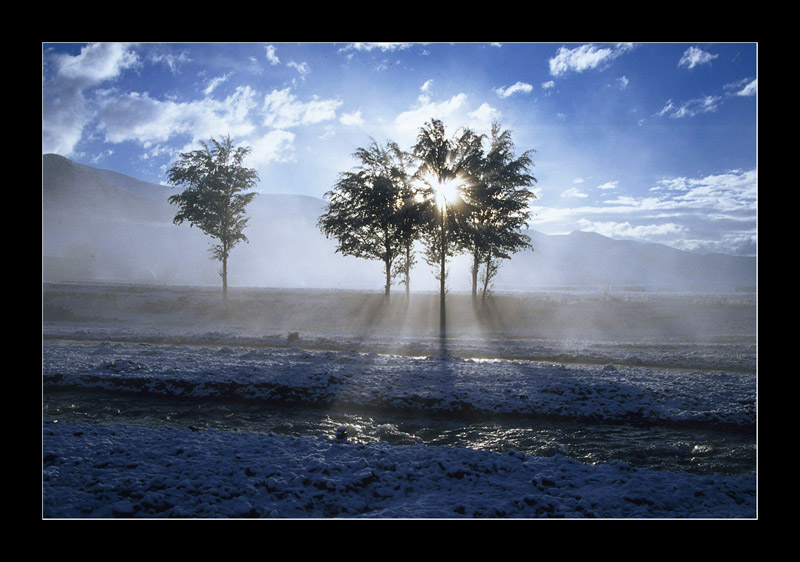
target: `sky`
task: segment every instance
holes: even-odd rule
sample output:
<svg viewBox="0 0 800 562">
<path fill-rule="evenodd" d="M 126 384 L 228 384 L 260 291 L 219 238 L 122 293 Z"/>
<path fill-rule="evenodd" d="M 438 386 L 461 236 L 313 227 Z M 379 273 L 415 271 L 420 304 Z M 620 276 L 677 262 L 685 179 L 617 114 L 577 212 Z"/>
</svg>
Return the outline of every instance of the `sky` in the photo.
<svg viewBox="0 0 800 562">
<path fill-rule="evenodd" d="M 566 234 L 579 229 L 613 238 L 658 243 L 695 252 L 754 256 L 757 250 L 757 43 L 435 43 L 42 43 L 42 151 L 151 182 L 166 184 L 166 171 L 182 153 L 199 147 L 199 142 L 229 135 L 237 145 L 251 147 L 246 165 L 259 172 L 258 192 L 324 197 L 340 175 L 358 164 L 352 154 L 360 147 L 391 141 L 410 151 L 420 127 L 432 118 L 441 119 L 450 135 L 463 126 L 487 134 L 494 120 L 511 132 L 517 155 L 532 149 L 534 190 L 530 228 L 546 234 Z"/>
</svg>

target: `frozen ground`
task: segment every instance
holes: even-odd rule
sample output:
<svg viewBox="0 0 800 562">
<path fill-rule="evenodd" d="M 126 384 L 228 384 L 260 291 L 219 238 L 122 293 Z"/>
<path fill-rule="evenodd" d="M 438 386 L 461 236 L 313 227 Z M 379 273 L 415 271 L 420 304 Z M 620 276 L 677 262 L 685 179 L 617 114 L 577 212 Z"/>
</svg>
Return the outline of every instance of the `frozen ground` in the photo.
<svg viewBox="0 0 800 562">
<path fill-rule="evenodd" d="M 616 424 L 636 428 L 688 427 L 756 436 L 756 355 L 754 295 L 545 294 L 500 296 L 478 316 L 463 295 L 450 296 L 448 339 L 438 336 L 438 300 L 432 295 L 413 295 L 410 305 L 398 294 L 387 308 L 376 293 L 234 289 L 227 311 L 222 308 L 218 289 L 109 285 L 47 284 L 43 286 L 43 398 L 73 391 L 98 400 L 111 394 L 151 400 L 233 405 L 262 405 L 265 409 L 299 405 L 326 411 L 383 411 L 397 417 L 439 417 L 452 421 L 488 418 Z M 188 419 L 144 427 L 122 413 L 89 423 L 47 416 L 43 420 L 43 517 L 498 517 L 756 517 L 756 469 L 727 475 L 640 469 L 624 461 L 582 462 L 561 454 L 538 455 L 419 444 L 418 440 L 390 438 L 396 427 L 380 426 L 386 438 L 361 435 L 357 426 L 299 436 L 207 426 Z"/>
</svg>

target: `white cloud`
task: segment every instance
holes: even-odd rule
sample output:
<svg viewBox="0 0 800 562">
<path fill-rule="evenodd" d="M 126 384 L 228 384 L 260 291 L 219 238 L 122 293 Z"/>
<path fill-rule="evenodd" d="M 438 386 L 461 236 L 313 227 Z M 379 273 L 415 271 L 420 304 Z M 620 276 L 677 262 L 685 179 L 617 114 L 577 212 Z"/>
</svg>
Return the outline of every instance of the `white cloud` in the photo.
<svg viewBox="0 0 800 562">
<path fill-rule="evenodd" d="M 145 94 L 133 92 L 123 95 L 116 95 L 112 92 L 107 92 L 98 100 L 99 114 L 101 121 L 100 129 L 104 131 L 107 141 L 114 143 L 132 141 L 143 143 L 163 142 L 176 135 L 187 134 L 194 140 L 203 139 L 228 133 L 232 136 L 249 135 L 254 129 L 254 125 L 249 119 L 250 111 L 256 107 L 255 94 L 249 87 L 239 87 L 231 96 L 221 101 L 206 98 L 192 102 L 181 102 L 156 100 Z"/>
<path fill-rule="evenodd" d="M 198 104 L 181 103 L 173 101 L 162 101 L 151 98 L 148 94 L 133 92 L 123 95 L 114 95 L 110 92 L 98 100 L 99 113 L 101 120 L 100 128 L 104 130 L 106 141 L 113 143 L 119 143 L 130 140 L 142 143 L 151 142 L 162 142 L 177 134 L 189 133 L 191 129 L 191 122 L 204 112 Z"/>
<path fill-rule="evenodd" d="M 756 95 L 757 91 L 757 79 L 754 79 L 735 95 L 742 96 L 752 96 Z"/>
<path fill-rule="evenodd" d="M 77 82 L 84 88 L 93 86 L 116 77 L 125 69 L 138 64 L 138 58 L 130 45 L 123 43 L 96 43 L 84 47 L 78 55 L 56 55 L 54 59 L 58 78 Z"/>
<path fill-rule="evenodd" d="M 706 64 L 717 58 L 719 56 L 704 51 L 698 47 L 692 46 L 687 49 L 682 56 L 677 66 L 685 66 L 691 69 L 701 64 Z"/>
<path fill-rule="evenodd" d="M 365 123 L 360 110 L 349 114 L 345 113 L 340 117 L 340 121 L 343 125 L 350 126 L 360 126 Z"/>
<path fill-rule="evenodd" d="M 588 195 L 576 188 L 569 188 L 561 193 L 561 198 L 584 198 L 588 197 Z"/>
<path fill-rule="evenodd" d="M 169 68 L 171 73 L 176 74 L 178 71 L 181 64 L 191 61 L 188 54 L 184 52 L 178 53 L 170 53 L 164 54 L 158 53 L 154 53 L 149 57 L 149 61 L 158 64 L 164 63 Z"/>
<path fill-rule="evenodd" d="M 470 120 L 469 124 L 471 128 L 480 131 L 490 131 L 492 122 L 500 119 L 500 112 L 487 103 L 483 103 L 477 110 L 468 113 Z"/>
<path fill-rule="evenodd" d="M 728 84 L 723 88 L 731 95 L 741 97 L 749 97 L 757 95 L 757 79 L 746 78 L 735 83 Z"/>
<path fill-rule="evenodd" d="M 648 200 L 637 199 L 633 197 L 624 195 L 621 195 L 614 199 L 610 200 L 603 201 L 605 205 L 620 207 L 633 207 L 641 209 L 647 207 Z"/>
<path fill-rule="evenodd" d="M 287 67 L 288 66 L 296 69 L 301 76 L 304 77 L 310 73 L 310 69 L 309 65 L 305 62 L 298 63 L 291 61 L 287 63 Z"/>
<path fill-rule="evenodd" d="M 581 72 L 597 68 L 611 61 L 632 49 L 632 44 L 619 44 L 613 47 L 599 48 L 592 45 L 584 45 L 571 49 L 560 47 L 555 56 L 549 60 L 550 75 L 558 77 L 572 72 Z"/>
<path fill-rule="evenodd" d="M 266 165 L 272 162 L 285 162 L 293 160 L 293 142 L 295 138 L 294 133 L 283 130 L 274 130 L 258 138 L 251 140 L 247 143 L 251 148 L 251 152 L 248 156 L 248 164 L 257 167 Z"/>
<path fill-rule="evenodd" d="M 435 101 L 426 95 L 422 95 L 417 98 L 417 105 L 411 109 L 402 112 L 397 115 L 391 124 L 391 128 L 386 131 L 386 136 L 393 139 L 402 146 L 410 146 L 414 144 L 419 130 L 424 124 L 432 119 L 439 119 L 446 125 L 448 135 L 453 133 L 461 127 L 467 127 L 479 133 L 488 133 L 491 129 L 492 120 L 500 120 L 502 114 L 488 103 L 483 103 L 475 109 L 469 110 L 466 93 L 460 93 L 442 101 Z"/>
<path fill-rule="evenodd" d="M 204 89 L 204 94 L 208 96 L 221 84 L 227 81 L 231 77 L 231 72 L 222 76 L 214 78 L 215 79 L 210 80 L 209 85 Z"/>
<path fill-rule="evenodd" d="M 377 49 L 384 52 L 389 52 L 397 50 L 403 50 L 408 48 L 412 45 L 409 43 L 400 43 L 378 42 L 369 42 L 365 43 L 352 43 L 340 49 L 340 52 L 344 52 L 350 50 L 362 51 L 369 52 Z"/>
<path fill-rule="evenodd" d="M 686 226 L 679 225 L 673 222 L 669 222 L 661 224 L 647 224 L 634 226 L 630 221 L 618 222 L 610 221 L 600 222 L 583 219 L 578 220 L 578 229 L 584 231 L 595 232 L 611 238 L 621 238 L 639 240 L 651 240 L 664 237 L 685 234 L 687 230 Z"/>
<path fill-rule="evenodd" d="M 498 88 L 495 90 L 498 96 L 502 98 L 506 98 L 512 95 L 519 93 L 529 93 L 533 90 L 533 86 L 529 84 L 519 81 L 511 86 L 504 88 Z"/>
<path fill-rule="evenodd" d="M 123 70 L 137 66 L 140 62 L 131 45 L 120 43 L 99 43 L 85 46 L 77 56 L 62 54 L 47 58 L 48 67 L 53 69 L 52 76 L 43 81 L 42 96 L 42 152 L 53 152 L 68 156 L 72 155 L 82 136 L 84 128 L 93 116 L 86 99 L 86 91 L 98 86 L 119 76 Z"/>
<path fill-rule="evenodd" d="M 614 189 L 618 186 L 618 181 L 612 181 L 602 184 L 598 185 L 597 188 L 601 190 L 607 190 Z"/>
<path fill-rule="evenodd" d="M 268 45 L 265 47 L 266 53 L 266 57 L 268 61 L 269 61 L 271 65 L 276 65 L 280 64 L 280 60 L 276 53 L 276 48 L 272 45 Z"/>
<path fill-rule="evenodd" d="M 274 90 L 264 98 L 263 108 L 267 114 L 263 124 L 272 128 L 281 129 L 302 125 L 312 124 L 336 118 L 336 110 L 343 102 L 335 100 L 314 99 L 308 102 L 298 101 L 288 88 L 281 90 Z"/>
<path fill-rule="evenodd" d="M 672 100 L 668 100 L 664 107 L 657 115 L 662 116 L 666 115 L 672 118 L 677 118 L 692 117 L 699 114 L 716 111 L 722 99 L 720 96 L 709 95 L 690 100 L 677 105 L 672 102 Z"/>
<path fill-rule="evenodd" d="M 460 93 L 447 100 L 439 102 L 434 102 L 422 95 L 418 100 L 420 105 L 412 109 L 402 112 L 395 118 L 394 125 L 398 134 L 389 135 L 402 145 L 413 141 L 419 129 L 426 122 L 433 118 L 441 120 L 449 126 L 456 126 L 455 122 L 464 120 L 460 116 L 466 102 L 467 97 L 465 93 Z"/>
<path fill-rule="evenodd" d="M 700 178 L 687 178 L 681 177 L 664 180 L 650 190 L 654 193 L 665 193 L 664 200 L 676 205 L 696 209 L 702 209 L 717 213 L 744 212 L 754 211 L 757 203 L 757 174 L 756 170 L 743 171 L 739 170 L 733 170 L 723 174 L 710 175 Z"/>
<path fill-rule="evenodd" d="M 693 117 L 699 114 L 716 111 L 725 98 L 719 95 L 706 95 L 676 104 L 672 100 L 668 100 L 662 110 L 655 115 L 660 116 L 668 116 L 671 118 L 676 118 Z M 757 79 L 746 78 L 730 84 L 723 85 L 723 89 L 726 97 L 734 96 L 737 97 L 749 97 L 757 95 Z"/>
<path fill-rule="evenodd" d="M 530 227 L 551 234 L 565 234 L 577 229 L 594 231 L 612 237 L 664 243 L 677 248 L 693 251 L 718 252 L 742 255 L 753 255 L 756 249 L 757 239 L 756 213 L 757 207 L 757 171 L 753 170 L 737 170 L 694 178 L 680 177 L 664 179 L 651 188 L 649 196 L 639 197 L 623 195 L 596 205 L 553 207 L 535 205 L 535 218 Z M 582 191 L 572 188 L 563 195 L 579 195 Z"/>
</svg>

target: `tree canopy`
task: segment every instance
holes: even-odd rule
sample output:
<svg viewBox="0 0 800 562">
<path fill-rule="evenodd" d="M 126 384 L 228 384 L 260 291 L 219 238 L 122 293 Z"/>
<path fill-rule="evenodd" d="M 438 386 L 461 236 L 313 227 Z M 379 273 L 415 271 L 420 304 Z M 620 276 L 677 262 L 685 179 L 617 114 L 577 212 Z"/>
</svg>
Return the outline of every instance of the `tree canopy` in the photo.
<svg viewBox="0 0 800 562">
<path fill-rule="evenodd" d="M 492 279 L 497 272 L 500 259 L 509 259 L 511 254 L 531 247 L 529 237 L 520 231 L 530 220 L 530 202 L 536 197 L 528 187 L 536 183 L 536 178 L 528 172 L 532 162 L 531 155 L 534 151 L 530 150 L 517 157 L 514 152 L 515 147 L 510 133 L 495 122 L 492 127 L 488 150 L 480 155 L 479 164 L 472 169 L 471 180 L 464 185 L 464 197 L 466 201 L 462 233 L 465 248 L 473 256 L 472 277 L 472 294 L 475 299 L 477 292 L 477 279 L 480 266 L 484 266 L 482 295 L 485 300 Z"/>
<path fill-rule="evenodd" d="M 368 147 L 357 149 L 354 155 L 360 162 L 353 170 L 341 174 L 333 189 L 325 194 L 329 205 L 319 221 L 321 231 L 338 240 L 337 253 L 383 261 L 386 275 L 385 294 L 389 294 L 393 275 L 401 275 L 408 291 L 410 270 L 414 262 L 413 247 L 416 242 L 422 242 L 425 260 L 436 269 L 440 284 L 443 326 L 448 258 L 466 251 L 473 256 L 472 291 L 476 297 L 479 268 L 483 268 L 483 294 L 485 299 L 491 281 L 498 270 L 500 260 L 509 258 L 512 253 L 531 247 L 529 237 L 520 232 L 530 218 L 529 204 L 536 196 L 527 188 L 537 181 L 530 173 L 532 149 L 517 157 L 510 132 L 494 122 L 490 136 L 480 135 L 468 128 L 461 128 L 448 138 L 443 121 L 432 119 L 420 128 L 415 145 L 406 153 L 391 141 L 380 147 L 374 140 Z"/>
<path fill-rule="evenodd" d="M 325 194 L 328 204 L 325 212 L 318 221 L 318 226 L 327 237 L 336 239 L 338 243 L 336 251 L 346 255 L 383 261 L 386 279 L 385 294 L 390 295 L 393 266 L 397 260 L 404 260 L 403 272 L 408 273 L 412 262 L 412 245 L 417 236 L 422 208 L 415 197 L 415 192 L 409 180 L 407 156 L 391 141 L 384 147 L 373 140 L 367 148 L 358 148 L 353 156 L 361 162 L 352 170 L 341 174 L 333 189 Z M 405 280 L 408 289 L 408 276 Z"/>
<path fill-rule="evenodd" d="M 425 260 L 439 271 L 436 276 L 440 283 L 440 318 L 441 328 L 444 334 L 446 320 L 445 300 L 447 273 L 447 260 L 464 247 L 463 230 L 460 226 L 464 203 L 462 195 L 463 184 L 469 181 L 479 164 L 481 149 L 481 137 L 468 129 L 462 129 L 452 138 L 447 138 L 444 125 L 440 120 L 432 119 L 421 128 L 412 152 L 421 163 L 415 177 L 427 187 L 428 199 L 435 202 L 438 213 L 431 214 L 422 238 L 425 248 Z"/>
<path fill-rule="evenodd" d="M 532 150 L 516 157 L 510 132 L 493 122 L 490 138 L 466 128 L 460 129 L 451 139 L 446 136 L 443 122 L 432 119 L 421 128 L 413 153 L 421 162 L 417 175 L 430 186 L 431 197 L 437 197 L 441 212 L 438 223 L 433 223 L 423 236 L 428 263 L 439 266 L 438 277 L 441 283 L 446 276 L 446 259 L 464 250 L 472 255 L 472 295 L 476 298 L 479 268 L 483 267 L 483 297 L 487 294 L 490 282 L 498 270 L 500 259 L 508 259 L 512 253 L 531 247 L 529 237 L 520 231 L 530 218 L 530 201 L 536 198 L 527 187 L 537 181 L 529 172 Z M 442 299 L 445 291 L 443 282 L 441 287 Z"/>
</svg>

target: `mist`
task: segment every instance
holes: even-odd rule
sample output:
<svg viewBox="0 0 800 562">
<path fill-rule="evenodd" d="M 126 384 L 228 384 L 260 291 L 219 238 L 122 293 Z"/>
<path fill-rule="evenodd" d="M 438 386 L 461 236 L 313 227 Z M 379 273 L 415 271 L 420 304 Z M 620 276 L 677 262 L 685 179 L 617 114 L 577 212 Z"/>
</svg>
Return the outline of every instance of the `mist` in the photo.
<svg viewBox="0 0 800 562">
<path fill-rule="evenodd" d="M 406 334 L 434 334 L 438 327 L 438 280 L 418 251 L 418 262 L 411 274 L 411 298 L 406 298 L 404 285 L 394 284 L 389 301 L 383 299 L 383 263 L 336 254 L 336 242 L 325 238 L 316 225 L 326 202 L 310 196 L 259 194 L 248 208 L 249 223 L 244 232 L 250 241 L 234 247 L 229 260 L 229 288 L 233 290 L 228 308 L 222 312 L 220 266 L 208 253 L 212 240 L 196 228 L 171 222 L 176 210 L 167 200 L 173 189 L 81 165 L 53 154 L 43 158 L 43 215 L 42 230 L 43 282 L 95 282 L 196 287 L 203 304 L 196 307 L 189 322 L 213 324 L 223 318 L 253 329 L 306 332 L 335 330 L 354 334 L 380 331 L 401 338 Z M 755 262 L 750 258 L 697 255 L 653 244 L 615 241 L 596 234 L 576 232 L 566 236 L 551 236 L 528 230 L 534 248 L 504 260 L 487 302 L 474 303 L 469 293 L 471 259 L 463 254 L 448 262 L 447 335 L 474 334 L 489 337 L 522 335 L 537 338 L 598 341 L 714 338 L 719 326 L 741 325 L 745 332 L 754 333 L 754 314 L 734 321 L 727 317 L 741 303 L 750 308 L 754 302 Z M 167 310 L 177 310 L 169 293 L 161 292 Z M 194 296 L 180 299 L 188 307 Z"/>
<path fill-rule="evenodd" d="M 171 223 L 177 209 L 166 201 L 175 189 L 74 163 L 56 155 L 43 156 L 43 199 L 42 232 L 43 277 L 47 280 L 94 280 L 201 285 L 219 285 L 219 262 L 212 259 L 209 250 L 212 240 L 196 228 Z M 534 250 L 521 252 L 503 261 L 493 287 L 496 293 L 562 289 L 602 292 L 633 290 L 655 292 L 722 292 L 753 291 L 755 287 L 755 258 L 715 255 L 703 256 L 654 244 L 612 240 L 596 234 L 577 232 L 562 237 L 528 230 Z M 230 286 L 255 287 L 377 290 L 383 287 L 383 264 L 336 254 L 336 241 L 326 239 L 317 227 L 317 220 L 324 210 L 325 201 L 313 197 L 259 193 L 248 209 L 249 223 L 244 232 L 250 243 L 241 243 L 232 250 L 229 265 Z M 451 292 L 469 291 L 471 259 L 463 254 L 449 261 L 448 287 Z M 411 274 L 411 289 L 415 292 L 437 291 L 438 286 L 433 269 L 424 262 L 418 250 L 418 262 Z M 392 290 L 404 293 L 404 286 L 396 284 Z"/>
<path fill-rule="evenodd" d="M 77 165 L 66 159 L 53 155 L 45 155 L 43 171 L 42 247 L 44 278 L 52 280 L 83 280 L 201 285 L 220 285 L 219 262 L 213 260 L 209 250 L 213 241 L 198 229 L 185 224 L 175 225 L 172 221 L 177 209 L 166 200 L 177 191 L 169 187 L 145 183 L 104 171 Z M 294 198 L 260 194 L 249 208 L 250 221 L 245 233 L 250 242 L 241 244 L 233 249 L 230 260 L 230 282 L 232 286 L 305 287 L 370 286 L 372 269 L 380 280 L 380 269 L 335 254 L 335 245 L 324 238 L 314 225 L 324 202 L 311 198 Z"/>
</svg>

